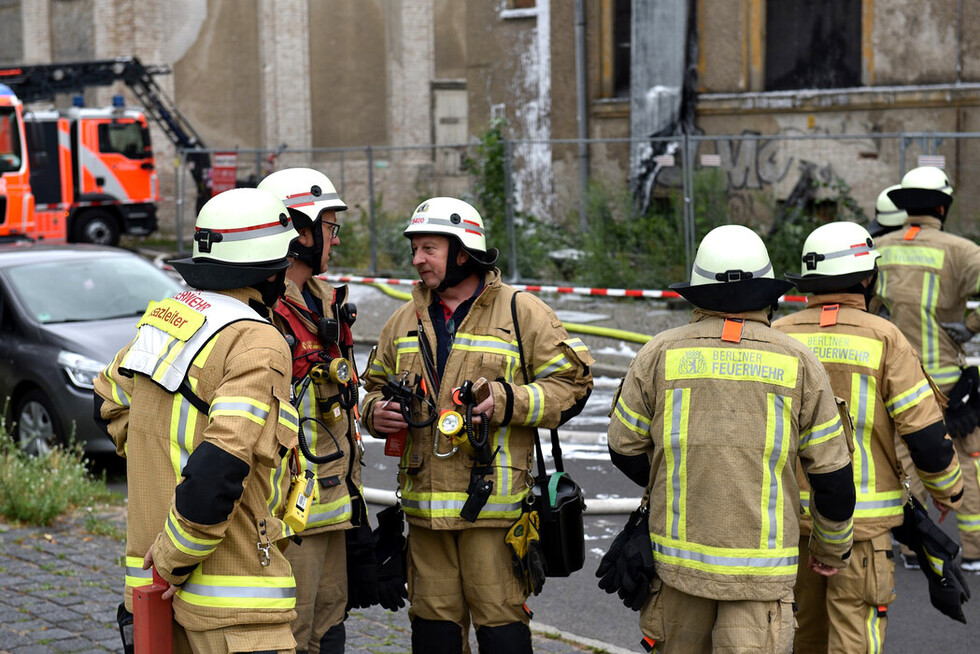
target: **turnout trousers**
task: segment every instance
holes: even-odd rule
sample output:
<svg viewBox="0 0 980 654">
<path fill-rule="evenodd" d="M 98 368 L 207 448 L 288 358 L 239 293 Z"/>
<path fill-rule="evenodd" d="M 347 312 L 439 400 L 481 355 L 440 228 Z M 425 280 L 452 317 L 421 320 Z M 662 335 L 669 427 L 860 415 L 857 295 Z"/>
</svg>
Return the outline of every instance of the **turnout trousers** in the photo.
<svg viewBox="0 0 980 654">
<path fill-rule="evenodd" d="M 824 577 L 813 572 L 806 564 L 806 557 L 808 537 L 801 537 L 799 569 L 794 593 L 798 607 L 797 619 L 798 626 L 794 640 L 794 654 L 825 654 L 829 652 L 847 652 L 851 654 L 875 654 L 882 652 L 887 622 L 887 607 L 895 600 L 894 566 L 890 531 L 868 540 L 854 542 L 849 564 L 832 577 Z"/>
<path fill-rule="evenodd" d="M 961 468 L 964 484 L 963 500 L 956 516 L 962 550 L 962 558 L 967 559 L 980 559 L 980 451 L 980 427 L 964 439 L 953 438 L 953 443 Z"/>
<path fill-rule="evenodd" d="M 662 652 L 666 654 L 790 654 L 793 643 L 793 626 L 792 595 L 776 601 L 716 600 L 690 595 L 664 584 L 661 591 L 663 597 L 665 637 Z"/>
<path fill-rule="evenodd" d="M 182 630 L 183 634 L 174 631 L 174 652 L 190 651 L 196 654 L 225 654 L 250 653 L 291 654 L 295 652 L 295 643 L 288 622 L 279 624 L 246 624 L 205 631 Z"/>
<path fill-rule="evenodd" d="M 304 537 L 301 544 L 290 543 L 284 554 L 291 564 L 296 583 L 296 619 L 292 625 L 292 631 L 297 643 L 297 650 L 317 654 L 320 650 L 320 640 L 330 628 L 342 623 L 345 618 L 347 599 L 347 579 L 345 531 L 341 529 L 319 533 Z"/>
<path fill-rule="evenodd" d="M 504 541 L 507 527 L 478 527 L 460 530 L 435 530 L 409 524 L 407 570 L 410 619 L 420 618 L 430 621 L 449 621 L 459 626 L 466 641 L 469 621 L 478 631 L 482 627 L 495 627 L 517 623 L 527 625 L 530 620 L 523 607 L 526 597 L 513 571 L 511 553 Z"/>
</svg>

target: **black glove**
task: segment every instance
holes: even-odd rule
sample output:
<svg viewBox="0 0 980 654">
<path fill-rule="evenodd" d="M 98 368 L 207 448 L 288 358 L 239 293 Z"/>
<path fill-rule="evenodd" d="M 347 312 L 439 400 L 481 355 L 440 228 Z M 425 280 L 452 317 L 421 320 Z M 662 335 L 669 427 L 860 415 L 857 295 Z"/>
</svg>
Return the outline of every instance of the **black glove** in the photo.
<svg viewBox="0 0 980 654">
<path fill-rule="evenodd" d="M 962 572 L 954 561 L 945 560 L 942 566 L 943 571 L 941 575 L 936 574 L 931 568 L 926 574 L 930 599 L 931 604 L 942 613 L 953 619 L 966 624 L 967 621 L 962 607 L 971 597 L 970 591 Z M 920 566 L 930 566 L 929 560 L 922 557 L 920 561 Z"/>
<path fill-rule="evenodd" d="M 960 377 L 950 392 L 948 405 L 944 416 L 947 432 L 953 437 L 965 437 L 974 431 L 980 420 L 980 376 L 976 367 L 968 367 L 963 370 Z"/>
<path fill-rule="evenodd" d="M 390 611 L 395 611 L 405 606 L 405 600 L 408 596 L 406 585 L 406 540 L 403 534 L 404 524 L 404 514 L 400 505 L 396 504 L 381 511 L 378 515 L 378 526 L 373 533 L 376 540 L 375 552 L 377 563 L 378 603 L 384 608 Z"/>
<path fill-rule="evenodd" d="M 365 518 L 364 523 L 345 532 L 346 542 L 348 595 L 347 608 L 348 612 L 351 608 L 367 608 L 379 602 L 378 576 L 377 561 L 375 557 L 375 538 Z"/>
<path fill-rule="evenodd" d="M 651 582 L 656 576 L 647 521 L 648 511 L 646 507 L 641 507 L 632 513 L 624 529 L 619 533 L 597 569 L 596 576 L 600 578 L 599 587 L 609 593 L 617 592 L 624 605 L 633 610 L 639 611 L 647 599 Z"/>
<path fill-rule="evenodd" d="M 903 524 L 892 528 L 892 535 L 900 542 L 911 548 L 915 552 L 921 570 L 927 579 L 931 604 L 942 613 L 955 620 L 966 623 L 962 606 L 970 597 L 970 591 L 965 579 L 955 560 L 960 551 L 960 546 L 936 525 L 929 516 L 927 510 L 911 495 L 907 503 L 903 508 L 904 515 Z"/>
</svg>

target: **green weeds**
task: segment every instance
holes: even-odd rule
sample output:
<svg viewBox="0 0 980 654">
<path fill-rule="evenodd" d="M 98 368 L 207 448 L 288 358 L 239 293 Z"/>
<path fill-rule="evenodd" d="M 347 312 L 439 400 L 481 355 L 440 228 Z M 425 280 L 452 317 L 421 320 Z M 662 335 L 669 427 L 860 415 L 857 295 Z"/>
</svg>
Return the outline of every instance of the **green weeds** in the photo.
<svg viewBox="0 0 980 654">
<path fill-rule="evenodd" d="M 101 478 L 94 477 L 88 470 L 81 446 L 56 447 L 46 454 L 36 457 L 25 454 L 12 440 L 0 424 L 0 515 L 10 520 L 37 525 L 48 525 L 58 516 L 71 509 L 101 502 L 115 501 L 117 496 L 109 491 L 106 486 L 104 473 Z"/>
</svg>

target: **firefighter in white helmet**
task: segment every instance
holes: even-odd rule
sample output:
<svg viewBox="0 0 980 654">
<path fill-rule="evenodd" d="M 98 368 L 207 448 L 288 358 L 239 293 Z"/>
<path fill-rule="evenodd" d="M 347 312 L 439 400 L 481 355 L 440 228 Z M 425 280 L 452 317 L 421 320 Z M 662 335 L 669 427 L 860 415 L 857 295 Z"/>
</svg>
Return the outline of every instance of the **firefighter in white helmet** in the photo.
<svg viewBox="0 0 980 654">
<path fill-rule="evenodd" d="M 980 288 L 980 247 L 972 241 L 946 232 L 944 228 L 953 199 L 953 189 L 946 173 L 940 168 L 926 166 L 910 170 L 902 179 L 901 188 L 890 191 L 889 196 L 898 208 L 909 213 L 902 228 L 878 239 L 878 247 L 881 254 L 877 291 L 894 324 L 900 329 L 916 350 L 926 371 L 950 401 L 945 412 L 945 422 L 964 472 L 964 493 L 962 505 L 957 512 L 957 522 L 962 550 L 962 569 L 980 575 L 980 430 L 977 426 L 980 415 L 980 377 L 975 366 L 968 366 L 963 345 L 980 330 L 980 310 L 967 311 L 967 301 Z"/>
<path fill-rule="evenodd" d="M 690 324 L 658 334 L 639 351 L 614 398 L 608 441 L 613 464 L 649 493 L 649 533 L 655 572 L 640 619 L 646 641 L 662 639 L 663 652 L 704 652 L 719 651 L 790 652 L 793 632 L 793 588 L 799 560 L 822 575 L 832 575 L 845 566 L 850 555 L 854 488 L 845 427 L 822 365 L 803 344 L 769 327 L 771 308 L 791 284 L 774 278 L 768 253 L 760 237 L 745 226 L 729 225 L 711 230 L 700 243 L 689 282 L 671 286 L 696 307 Z M 810 509 L 814 524 L 807 551 L 800 551 L 800 503 L 795 476 L 798 463 L 812 486 Z"/>
<path fill-rule="evenodd" d="M 407 560 L 413 652 L 462 652 L 469 623 L 474 624 L 481 651 L 520 654 L 532 651 L 525 600 L 540 591 L 544 573 L 527 549 L 516 555 L 504 540 L 511 527 L 523 519 L 532 480 L 535 428 L 556 428 L 582 410 L 592 388 L 591 357 L 581 340 L 570 337 L 549 307 L 538 298 L 501 283 L 496 249 L 487 247 L 483 220 L 475 208 L 460 199 L 436 196 L 418 205 L 404 234 L 411 241 L 412 260 L 422 282 L 413 289 L 413 299 L 396 311 L 385 325 L 365 376 L 364 420 L 371 435 L 386 439 L 386 453 L 399 457 L 399 496 L 409 523 Z M 458 441 L 446 425 L 459 427 L 459 420 L 437 420 L 443 411 L 474 416 Z M 515 575 L 515 557 L 522 578 Z"/>
<path fill-rule="evenodd" d="M 288 535 L 281 518 L 288 479 L 284 454 L 297 444 L 298 415 L 289 402 L 290 357 L 286 342 L 270 321 L 286 273 L 288 245 L 296 235 L 285 205 L 275 196 L 259 189 L 234 189 L 215 196 L 204 205 L 195 224 L 193 256 L 172 263 L 192 289 L 151 304 L 139 322 L 137 334 L 95 381 L 96 416 L 127 461 L 129 512 L 127 524 L 125 604 L 131 609 L 133 588 L 151 583 L 151 565 L 172 585 L 165 595 L 173 595 L 175 650 L 216 652 L 267 650 L 294 651 L 290 624 L 295 617 L 295 586 L 289 564 L 276 543 Z"/>
<path fill-rule="evenodd" d="M 801 273 L 785 275 L 801 292 L 812 293 L 806 309 L 776 321 L 772 326 L 806 345 L 825 366 L 835 395 L 849 400 L 849 413 L 854 426 L 854 484 L 856 491 L 852 563 L 834 577 L 822 577 L 801 564 L 794 593 L 798 607 L 794 654 L 837 652 L 873 652 L 883 647 L 888 607 L 895 598 L 891 529 L 903 523 L 903 506 L 907 499 L 896 465 L 895 437 L 901 438 L 912 453 L 913 468 L 943 515 L 960 504 L 963 485 L 959 465 L 944 426 L 940 405 L 911 345 L 894 324 L 865 310 L 876 279 L 879 254 L 868 231 L 854 222 L 834 222 L 816 228 L 803 244 Z M 800 476 L 801 505 L 808 511 L 811 497 L 805 477 Z M 811 528 L 810 514 L 805 513 L 800 546 L 804 551 Z"/>
<path fill-rule="evenodd" d="M 292 347 L 293 401 L 300 415 L 301 433 L 309 451 L 323 462 L 317 463 L 298 452 L 296 476 L 301 484 L 307 476 L 316 486 L 300 538 L 285 550 L 297 582 L 297 620 L 292 624 L 298 652 L 318 651 L 322 654 L 343 653 L 346 640 L 344 621 L 348 607 L 364 608 L 378 602 L 376 561 L 361 481 L 362 450 L 357 417 L 358 380 L 354 362 L 352 327 L 357 308 L 349 302 L 347 286 L 334 287 L 316 276 L 326 272 L 332 248 L 340 243 L 339 213 L 348 210 L 328 176 L 311 168 L 290 168 L 271 173 L 257 187 L 272 193 L 286 204 L 299 236 L 291 242 L 285 294 L 275 308 L 275 323 Z"/>
<path fill-rule="evenodd" d="M 874 219 L 869 223 L 868 230 L 871 236 L 876 238 L 901 227 L 907 217 L 907 212 L 896 207 L 894 203 L 888 195 L 892 191 L 901 188 L 901 184 L 896 184 L 881 191 L 876 201 Z"/>
</svg>

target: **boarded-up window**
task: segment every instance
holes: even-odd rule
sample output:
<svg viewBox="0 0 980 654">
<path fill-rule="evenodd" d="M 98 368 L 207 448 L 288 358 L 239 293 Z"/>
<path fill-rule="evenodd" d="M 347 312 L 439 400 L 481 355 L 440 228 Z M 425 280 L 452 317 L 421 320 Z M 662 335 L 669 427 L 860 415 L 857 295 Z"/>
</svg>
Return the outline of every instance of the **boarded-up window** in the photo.
<svg viewBox="0 0 980 654">
<path fill-rule="evenodd" d="M 468 102 L 465 84 L 442 83 L 433 87 L 434 103 L 433 111 L 435 152 L 437 172 L 442 175 L 460 175 L 462 171 L 462 161 L 465 151 L 459 147 L 440 147 L 449 145 L 458 146 L 468 141 Z"/>
<path fill-rule="evenodd" d="M 861 58 L 862 36 L 861 27 L 862 3 L 855 0 L 781 0 L 766 2 L 766 90 L 818 89 L 854 87 L 861 84 Z"/>
<path fill-rule="evenodd" d="M 536 7 L 536 0 L 508 0 L 507 9 L 521 9 L 532 8 Z"/>
</svg>

